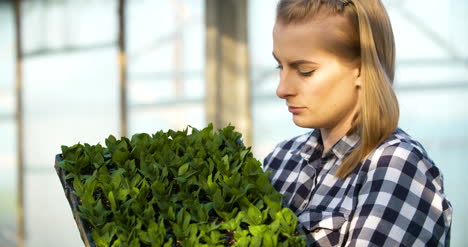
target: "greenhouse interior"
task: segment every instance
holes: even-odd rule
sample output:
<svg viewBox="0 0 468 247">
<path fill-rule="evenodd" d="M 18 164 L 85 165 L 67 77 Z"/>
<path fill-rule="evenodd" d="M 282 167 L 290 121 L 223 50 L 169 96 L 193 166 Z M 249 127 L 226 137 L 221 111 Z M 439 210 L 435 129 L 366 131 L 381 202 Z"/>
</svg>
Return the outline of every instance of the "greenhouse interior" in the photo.
<svg viewBox="0 0 468 247">
<path fill-rule="evenodd" d="M 160 131 L 180 131 L 193 128 L 200 130 L 212 123 L 215 130 L 231 125 L 242 135 L 242 142 L 260 163 L 282 141 L 311 131 L 294 125 L 283 101 L 275 94 L 279 79 L 276 60 L 272 57 L 272 36 L 277 0 L 180 0 L 162 1 L 140 0 L 0 0 L 0 247 L 83 247 L 83 240 L 55 167 L 56 155 L 63 151 L 61 147 L 77 144 L 104 145 L 110 135 L 129 138 L 136 133 L 154 134 Z M 392 22 L 396 46 L 396 74 L 393 87 L 400 105 L 399 127 L 421 142 L 443 175 L 445 193 L 454 207 L 450 242 L 452 246 L 466 246 L 468 221 L 468 179 L 464 178 L 464 156 L 468 150 L 468 108 L 465 101 L 468 97 L 468 16 L 468 1 L 450 0 L 382 0 Z"/>
</svg>

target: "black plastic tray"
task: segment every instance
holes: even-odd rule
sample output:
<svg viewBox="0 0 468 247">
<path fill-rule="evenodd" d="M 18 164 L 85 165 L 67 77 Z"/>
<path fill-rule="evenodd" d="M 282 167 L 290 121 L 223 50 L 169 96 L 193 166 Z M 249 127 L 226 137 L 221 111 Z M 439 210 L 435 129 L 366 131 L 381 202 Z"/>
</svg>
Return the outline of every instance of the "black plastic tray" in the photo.
<svg viewBox="0 0 468 247">
<path fill-rule="evenodd" d="M 91 234 L 88 228 L 84 222 L 79 215 L 75 213 L 78 209 L 78 198 L 72 193 L 74 190 L 72 185 L 67 183 L 65 178 L 67 174 L 63 169 L 58 166 L 59 162 L 63 160 L 62 154 L 57 154 L 55 158 L 55 169 L 62 185 L 66 197 L 68 201 L 72 211 L 74 219 L 76 223 L 80 233 L 80 235 L 86 247 L 96 247 L 95 243 L 92 241 Z"/>
</svg>

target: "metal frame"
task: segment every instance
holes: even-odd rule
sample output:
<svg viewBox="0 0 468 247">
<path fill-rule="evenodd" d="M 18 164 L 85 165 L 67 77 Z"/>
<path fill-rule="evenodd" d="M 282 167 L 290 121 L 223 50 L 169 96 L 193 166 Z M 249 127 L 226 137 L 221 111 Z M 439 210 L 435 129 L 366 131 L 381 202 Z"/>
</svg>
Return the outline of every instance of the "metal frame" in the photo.
<svg viewBox="0 0 468 247">
<path fill-rule="evenodd" d="M 120 118 L 121 132 L 121 136 L 127 136 L 127 125 L 128 121 L 127 112 L 127 70 L 126 41 L 125 37 L 126 33 L 126 27 L 125 23 L 126 13 L 126 0 L 119 0 L 118 5 L 118 42 L 119 54 L 118 58 L 119 64 L 119 70 L 120 92 Z"/>
<path fill-rule="evenodd" d="M 250 88 L 249 63 L 247 36 L 248 25 L 247 18 L 247 0 L 206 0 L 206 69 L 206 86 L 205 105 L 207 121 L 213 123 L 215 129 L 221 128 L 229 124 L 233 124 L 239 132 L 243 133 L 243 141 L 247 146 L 251 146 L 251 116 L 250 107 L 251 103 Z"/>
<path fill-rule="evenodd" d="M 21 11 L 21 0 L 14 0 L 14 20 L 16 32 L 15 37 L 15 42 L 16 46 L 15 48 L 16 70 L 15 76 L 16 82 L 16 112 L 17 134 L 17 198 L 16 202 L 17 206 L 17 246 L 21 247 L 25 246 L 25 241 L 24 198 L 24 172 L 23 141 L 23 102 L 22 97 L 23 93 L 22 88 L 22 62 L 23 58 L 22 45 Z"/>
</svg>

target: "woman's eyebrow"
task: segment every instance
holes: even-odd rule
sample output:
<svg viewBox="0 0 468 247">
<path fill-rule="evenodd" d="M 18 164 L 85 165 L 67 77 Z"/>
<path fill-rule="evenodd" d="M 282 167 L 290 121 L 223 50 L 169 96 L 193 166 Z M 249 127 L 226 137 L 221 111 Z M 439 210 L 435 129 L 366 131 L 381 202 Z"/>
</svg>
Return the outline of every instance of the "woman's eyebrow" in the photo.
<svg viewBox="0 0 468 247">
<path fill-rule="evenodd" d="M 314 62 L 302 59 L 298 60 L 296 60 L 288 63 L 289 66 L 295 68 L 296 68 L 300 65 L 305 64 L 317 64 Z M 279 63 L 280 63 L 279 59 L 278 59 L 274 53 L 274 51 L 272 54 L 275 60 Z"/>
</svg>

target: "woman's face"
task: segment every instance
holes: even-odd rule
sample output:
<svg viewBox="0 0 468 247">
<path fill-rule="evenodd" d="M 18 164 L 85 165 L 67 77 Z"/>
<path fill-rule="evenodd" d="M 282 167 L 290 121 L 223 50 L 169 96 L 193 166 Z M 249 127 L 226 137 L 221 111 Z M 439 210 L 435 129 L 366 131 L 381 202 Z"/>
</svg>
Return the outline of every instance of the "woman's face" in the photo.
<svg viewBox="0 0 468 247">
<path fill-rule="evenodd" d="M 294 123 L 300 127 L 333 129 L 351 123 L 354 113 L 358 110 L 359 94 L 360 90 L 357 86 L 359 82 L 359 69 L 357 65 L 345 61 L 324 48 L 330 41 L 333 36 L 332 31 L 336 17 L 328 17 L 319 21 L 311 21 L 301 24 L 285 24 L 276 21 L 273 32 L 273 54 L 278 63 L 280 71 L 280 80 L 276 92 L 277 96 L 285 100 L 289 110 L 292 114 Z"/>
</svg>

